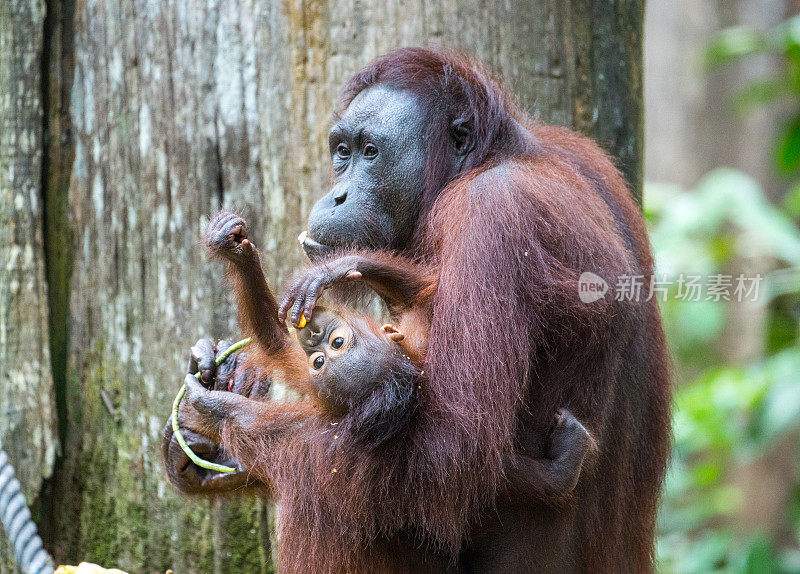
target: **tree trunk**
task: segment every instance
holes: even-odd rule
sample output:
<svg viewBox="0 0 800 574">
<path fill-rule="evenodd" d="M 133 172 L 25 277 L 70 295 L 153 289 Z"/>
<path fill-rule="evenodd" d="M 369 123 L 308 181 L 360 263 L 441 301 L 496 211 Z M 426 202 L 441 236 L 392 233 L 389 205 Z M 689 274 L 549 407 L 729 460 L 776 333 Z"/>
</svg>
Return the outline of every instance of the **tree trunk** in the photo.
<svg viewBox="0 0 800 574">
<path fill-rule="evenodd" d="M 40 4 L 31 0 L 3 0 L 0 4 L 0 432 L 4 448 L 15 466 L 17 477 L 29 502 L 34 502 L 41 488 L 43 477 L 52 474 L 58 447 L 53 379 L 51 373 L 43 226 L 42 171 L 44 147 L 40 73 L 44 12 Z M 0 533 L 0 572 L 10 571 L 12 562 L 6 536 Z"/>
<path fill-rule="evenodd" d="M 342 81 L 374 57 L 396 46 L 423 44 L 459 47 L 478 56 L 507 80 L 523 107 L 546 121 L 575 126 L 604 143 L 618 157 L 638 196 L 641 177 L 641 31 L 644 1 L 476 0 L 391 0 L 381 3 L 268 0 L 157 2 L 98 0 L 47 0 L 47 22 L 33 0 L 2 1 L 0 38 L 16 47 L 9 59 L 0 45 L 1 174 L 15 173 L 0 180 L 4 232 L 23 236 L 4 244 L 30 254 L 25 269 L 39 289 L 26 293 L 8 264 L 0 274 L 0 294 L 21 289 L 27 300 L 3 298 L 2 332 L 6 338 L 2 397 L 25 391 L 29 414 L 22 432 L 11 434 L 12 414 L 0 414 L 4 439 L 18 445 L 13 461 L 27 477 L 28 493 L 43 492 L 36 506 L 48 545 L 61 562 L 93 561 L 137 572 L 270 572 L 270 510 L 251 501 L 209 503 L 180 498 L 163 479 L 158 451 L 160 433 L 187 362 L 189 346 L 200 336 L 235 335 L 235 313 L 216 265 L 208 263 L 197 248 L 204 217 L 222 207 L 239 209 L 253 224 L 253 240 L 263 249 L 266 272 L 273 285 L 281 285 L 303 261 L 296 240 L 313 202 L 322 194 L 328 181 L 327 132 L 332 107 Z M 42 487 L 40 477 L 51 472 L 56 414 L 64 454 Z M 48 369 L 48 338 L 54 359 Z M 22 386 L 12 373 L 25 373 Z M 49 308 L 49 330 L 42 324 Z"/>
</svg>

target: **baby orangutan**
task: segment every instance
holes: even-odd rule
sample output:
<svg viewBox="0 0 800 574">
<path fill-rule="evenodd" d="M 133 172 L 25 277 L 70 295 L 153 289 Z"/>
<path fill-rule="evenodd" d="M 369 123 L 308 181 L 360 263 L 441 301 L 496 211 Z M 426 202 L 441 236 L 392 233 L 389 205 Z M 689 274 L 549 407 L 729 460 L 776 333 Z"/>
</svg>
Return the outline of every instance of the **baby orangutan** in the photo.
<svg viewBox="0 0 800 574">
<path fill-rule="evenodd" d="M 430 306 L 417 304 L 433 295 L 435 283 L 408 264 L 408 277 L 354 272 L 347 275 L 354 280 L 362 280 L 387 300 L 398 319 L 399 328 L 387 324 L 380 328 L 370 319 L 343 308 L 316 310 L 294 339 L 279 318 L 279 307 L 263 276 L 258 249 L 248 240 L 246 222 L 235 214 L 220 212 L 211 220 L 203 237 L 208 254 L 226 260 L 226 273 L 235 293 L 242 330 L 254 340 L 249 362 L 265 371 L 281 371 L 286 384 L 303 395 L 298 402 L 256 401 L 231 392 L 206 390 L 192 375 L 186 376 L 187 399 L 203 419 L 205 433 L 234 455 L 241 466 L 263 481 L 283 504 L 279 552 L 310 552 L 336 539 L 342 564 L 357 565 L 357 553 L 388 532 L 414 531 L 415 540 L 435 538 L 422 525 L 410 524 L 402 501 L 420 487 L 405 482 L 414 479 L 416 460 L 409 460 L 404 445 L 413 440 L 420 420 L 434 412 L 436 406 L 426 401 L 424 363 L 430 319 L 418 310 Z M 499 497 L 523 504 L 532 499 L 557 503 L 567 499 L 578 480 L 585 456 L 595 444 L 586 430 L 567 410 L 559 411 L 550 436 L 549 458 L 538 459 L 519 453 L 510 453 L 505 463 L 505 483 L 499 487 Z M 307 555 L 311 572 L 315 563 L 332 557 Z M 385 253 L 396 265 L 400 258 Z"/>
</svg>

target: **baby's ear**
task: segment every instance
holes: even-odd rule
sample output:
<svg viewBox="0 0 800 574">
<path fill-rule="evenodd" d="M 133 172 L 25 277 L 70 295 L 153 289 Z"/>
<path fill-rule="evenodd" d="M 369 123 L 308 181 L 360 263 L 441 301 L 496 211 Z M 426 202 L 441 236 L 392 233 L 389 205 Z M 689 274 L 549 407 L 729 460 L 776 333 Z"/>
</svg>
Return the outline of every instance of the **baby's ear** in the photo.
<svg viewBox="0 0 800 574">
<path fill-rule="evenodd" d="M 405 338 L 403 333 L 399 331 L 396 327 L 390 324 L 386 324 L 381 328 L 387 336 L 392 340 L 399 343 L 401 341 Z"/>
</svg>

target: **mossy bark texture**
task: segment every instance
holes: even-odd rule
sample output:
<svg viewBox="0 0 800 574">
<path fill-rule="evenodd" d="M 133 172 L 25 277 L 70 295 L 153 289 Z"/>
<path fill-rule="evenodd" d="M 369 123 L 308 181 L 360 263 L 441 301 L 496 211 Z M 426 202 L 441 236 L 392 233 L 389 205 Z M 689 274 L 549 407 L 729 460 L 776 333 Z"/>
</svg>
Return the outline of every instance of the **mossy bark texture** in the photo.
<svg viewBox="0 0 800 574">
<path fill-rule="evenodd" d="M 200 336 L 237 338 L 235 314 L 217 265 L 207 262 L 197 244 L 205 217 L 221 207 L 237 209 L 248 218 L 272 285 L 281 285 L 303 262 L 296 240 L 310 208 L 328 184 L 327 128 L 340 84 L 378 54 L 402 45 L 445 45 L 476 54 L 507 80 L 523 107 L 543 120 L 575 127 L 596 138 L 617 156 L 638 197 L 641 177 L 641 52 L 642 0 L 509 0 L 388 0 L 384 2 L 302 0 L 1 0 L 0 5 L 0 373 L 0 433 L 21 478 L 48 547 L 61 563 L 87 560 L 136 572 L 270 572 L 273 511 L 256 500 L 206 502 L 182 498 L 165 482 L 158 453 L 160 435 L 187 363 L 189 346 Z M 0 547 L 0 571 L 9 565 L 7 548 Z"/>
</svg>

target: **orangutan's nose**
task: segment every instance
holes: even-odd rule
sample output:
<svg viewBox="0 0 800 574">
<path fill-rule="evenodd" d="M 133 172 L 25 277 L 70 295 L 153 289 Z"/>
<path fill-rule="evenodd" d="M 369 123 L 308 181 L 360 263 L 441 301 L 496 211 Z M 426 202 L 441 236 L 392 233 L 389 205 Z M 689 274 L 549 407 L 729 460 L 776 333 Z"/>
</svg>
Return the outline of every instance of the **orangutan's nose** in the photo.
<svg viewBox="0 0 800 574">
<path fill-rule="evenodd" d="M 335 191 L 332 195 L 332 197 L 336 206 L 340 205 L 346 201 L 347 195 L 347 190 L 343 188 Z"/>
<path fill-rule="evenodd" d="M 316 347 L 322 339 L 323 333 L 323 328 L 312 318 L 304 327 L 298 330 L 298 339 L 304 347 Z"/>
</svg>

